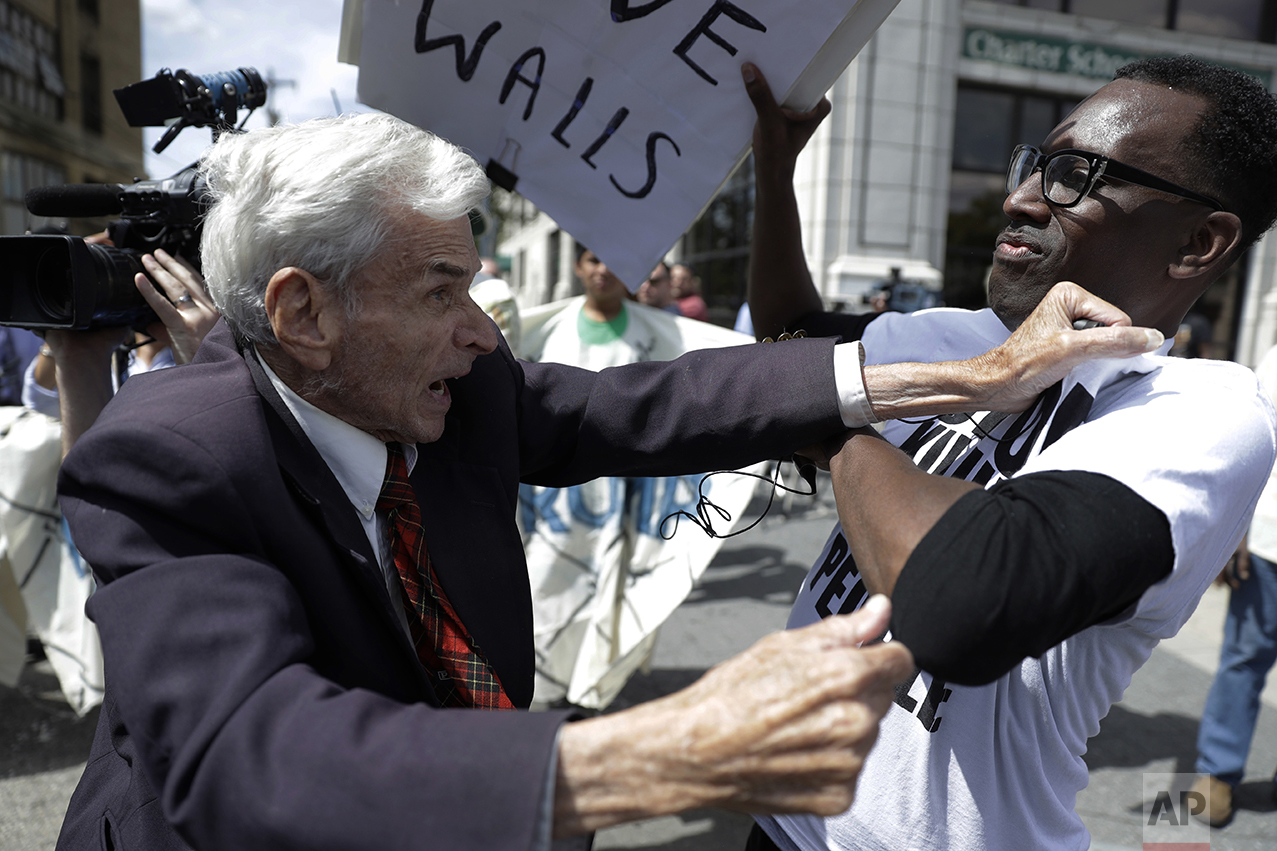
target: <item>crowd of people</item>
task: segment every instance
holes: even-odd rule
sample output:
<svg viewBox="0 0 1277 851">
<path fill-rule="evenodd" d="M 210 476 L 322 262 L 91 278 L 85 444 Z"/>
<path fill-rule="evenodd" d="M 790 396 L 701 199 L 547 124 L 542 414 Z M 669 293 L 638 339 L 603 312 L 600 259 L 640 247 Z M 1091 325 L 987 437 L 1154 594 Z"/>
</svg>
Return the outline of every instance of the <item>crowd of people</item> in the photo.
<svg viewBox="0 0 1277 851">
<path fill-rule="evenodd" d="M 711 326 L 694 269 L 660 262 L 634 296 L 583 246 L 574 265 L 585 294 L 544 311 L 511 311 L 509 288 L 490 287 L 508 342 L 470 289 L 481 269 L 469 218 L 489 192 L 484 170 L 456 146 L 388 115 L 351 115 L 222 136 L 199 165 L 214 199 L 203 225 L 202 270 L 157 250 L 135 282 L 158 319 L 120 365 L 124 328 L 0 336 L 1 390 L 27 357 L 22 400 L 62 421 L 61 508 L 98 585 L 86 609 L 99 630 L 108 673 L 97 737 L 64 825 L 59 848 L 416 847 L 540 849 L 586 847 L 595 829 L 712 805 L 755 815 L 749 849 L 1078 849 L 1090 840 L 1073 804 L 1086 783 L 1085 744 L 1159 641 L 1177 633 L 1220 570 L 1235 585 L 1223 661 L 1202 726 L 1198 767 L 1216 825 L 1230 818 L 1264 676 L 1276 656 L 1270 475 L 1277 449 L 1270 361 L 1256 374 L 1229 361 L 1168 357 L 1198 297 L 1277 221 L 1277 101 L 1250 77 L 1189 58 L 1172 56 L 1130 63 L 1039 143 L 1012 151 L 985 311 L 828 313 L 807 269 L 793 185 L 795 160 L 831 107 L 800 113 L 779 106 L 758 67 L 741 67 L 756 114 L 754 227 L 745 320 L 764 346 Z M 617 601 L 625 567 L 642 546 L 626 533 L 675 496 L 680 478 L 792 456 L 830 471 L 839 520 L 797 592 L 788 626 L 672 696 L 591 718 L 651 647 L 653 631 L 608 640 L 610 658 L 586 661 L 585 633 L 602 629 L 588 607 Z M 585 518 L 592 534 L 574 539 L 562 518 Z M 599 504 L 628 505 L 605 523 Z M 621 568 L 597 567 L 619 546 Z"/>
</svg>

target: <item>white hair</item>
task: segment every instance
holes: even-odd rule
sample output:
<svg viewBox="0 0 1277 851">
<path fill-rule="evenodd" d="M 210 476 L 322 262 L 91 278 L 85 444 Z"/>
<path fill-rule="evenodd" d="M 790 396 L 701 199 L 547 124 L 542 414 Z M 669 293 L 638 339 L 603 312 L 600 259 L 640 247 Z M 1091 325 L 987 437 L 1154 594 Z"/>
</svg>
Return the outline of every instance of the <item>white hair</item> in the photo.
<svg viewBox="0 0 1277 851">
<path fill-rule="evenodd" d="M 477 208 L 490 193 L 486 176 L 474 159 L 446 140 L 386 114 L 360 113 L 222 136 L 199 165 L 214 201 L 204 220 L 201 247 L 202 266 L 211 296 L 232 329 L 253 343 L 274 344 L 275 338 L 265 311 L 265 287 L 276 270 L 292 266 L 308 271 L 342 299 L 352 315 L 359 302 L 352 281 L 374 259 L 402 215 L 411 209 L 439 222 L 457 219 Z"/>
</svg>

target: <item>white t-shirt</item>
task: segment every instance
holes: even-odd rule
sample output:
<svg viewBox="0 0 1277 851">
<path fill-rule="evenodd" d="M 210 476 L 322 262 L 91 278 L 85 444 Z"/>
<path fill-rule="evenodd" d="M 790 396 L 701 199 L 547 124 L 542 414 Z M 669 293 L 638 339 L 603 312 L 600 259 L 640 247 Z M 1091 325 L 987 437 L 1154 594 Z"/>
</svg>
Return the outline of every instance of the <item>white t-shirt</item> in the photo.
<svg viewBox="0 0 1277 851">
<path fill-rule="evenodd" d="M 1044 470 L 1098 472 L 1120 481 L 1167 515 L 1176 557 L 1171 575 L 1151 587 L 1123 615 L 1079 632 L 1036 659 L 1026 659 L 997 681 L 982 687 L 951 686 L 921 671 L 884 718 L 879 738 L 859 779 L 855 804 L 837 817 L 783 816 L 758 820 L 782 847 L 895 851 L 957 849 L 981 851 L 1088 848 L 1090 837 L 1074 809 L 1077 792 L 1087 784 L 1086 743 L 1160 640 L 1177 632 L 1244 533 L 1277 451 L 1277 417 L 1251 371 L 1230 362 L 1175 359 L 1158 355 L 1090 362 L 1077 368 L 1033 409 L 1018 416 L 960 415 L 919 422 L 890 421 L 882 433 L 926 470 L 991 485 L 1004 479 Z M 940 309 L 913 314 L 886 314 L 869 325 L 863 338 L 871 363 L 966 359 L 1001 343 L 1009 334 L 993 313 Z M 858 609 L 866 595 L 854 570 L 843 572 L 825 563 L 847 551 L 837 527 L 794 602 L 789 627 L 807 625 L 826 613 Z"/>
</svg>

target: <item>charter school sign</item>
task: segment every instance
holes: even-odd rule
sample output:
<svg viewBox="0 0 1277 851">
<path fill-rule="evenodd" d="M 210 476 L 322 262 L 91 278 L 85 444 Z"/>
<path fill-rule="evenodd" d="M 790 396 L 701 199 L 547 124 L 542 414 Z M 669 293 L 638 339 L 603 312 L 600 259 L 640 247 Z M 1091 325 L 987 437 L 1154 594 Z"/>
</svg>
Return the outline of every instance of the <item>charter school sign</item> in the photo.
<svg viewBox="0 0 1277 851">
<path fill-rule="evenodd" d="M 600 256 L 634 289 L 700 212 L 748 149 L 754 118 L 739 75 L 742 61 L 756 62 L 789 105 L 810 109 L 899 0 L 501 0 L 346 0 L 342 58 L 360 65 L 360 100 L 430 130 L 470 150 L 495 181 L 524 195 Z"/>
<path fill-rule="evenodd" d="M 1165 55 L 1133 51 L 1100 44 L 973 27 L 964 30 L 962 55 L 966 58 L 1020 67 L 1027 69 L 1107 81 L 1113 78 L 1114 72 L 1124 64 L 1143 58 Z M 1217 62 L 1258 78 L 1266 87 L 1271 88 L 1272 72 L 1268 70 Z"/>
</svg>

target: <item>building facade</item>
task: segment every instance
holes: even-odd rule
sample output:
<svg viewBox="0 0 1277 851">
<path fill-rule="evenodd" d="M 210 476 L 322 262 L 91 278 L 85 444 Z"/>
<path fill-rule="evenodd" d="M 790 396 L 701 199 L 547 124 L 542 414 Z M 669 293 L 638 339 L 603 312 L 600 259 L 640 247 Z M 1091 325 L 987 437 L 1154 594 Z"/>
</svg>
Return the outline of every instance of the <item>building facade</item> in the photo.
<svg viewBox="0 0 1277 851">
<path fill-rule="evenodd" d="M 1272 90 L 1277 61 L 1277 0 L 903 0 L 828 94 L 834 108 L 800 159 L 795 179 L 809 267 L 828 306 L 864 310 L 877 284 L 893 276 L 942 294 L 946 305 L 981 307 L 995 235 L 1006 222 L 1001 209 L 1006 161 L 1016 143 L 1037 144 L 1077 103 L 1111 79 L 1115 68 L 1135 58 L 1188 53 L 1253 74 Z M 1277 240 L 1269 235 L 1204 296 L 1197 308 L 1213 331 L 1213 355 L 1252 365 L 1277 338 Z M 671 252 L 696 266 L 715 319 L 729 323 L 744 295 L 753 204 L 752 172 L 747 162 Z M 512 258 L 512 279 L 526 305 L 571 294 L 571 238 L 525 205 L 500 249 Z"/>
<path fill-rule="evenodd" d="M 0 0 L 0 181 L 3 187 L 3 214 L 0 233 L 17 234 L 52 223 L 28 213 L 23 200 L 27 189 L 42 185 L 86 182 L 129 183 L 145 175 L 141 129 L 128 127 L 113 98 L 112 90 L 141 80 L 141 29 L 139 0 Z M 101 223 L 62 220 L 52 224 L 66 224 L 79 233 Z"/>
</svg>

